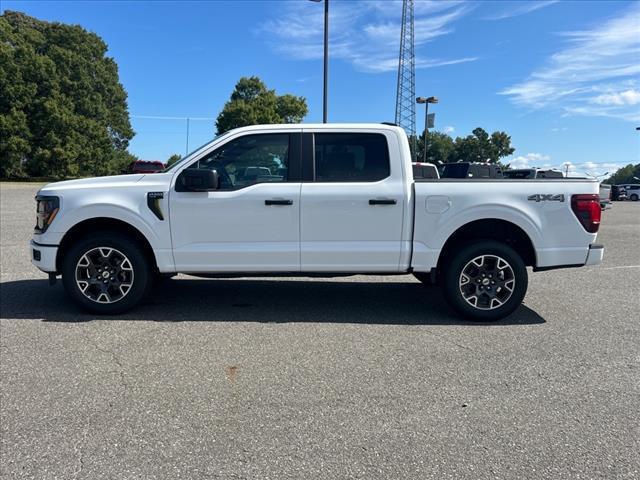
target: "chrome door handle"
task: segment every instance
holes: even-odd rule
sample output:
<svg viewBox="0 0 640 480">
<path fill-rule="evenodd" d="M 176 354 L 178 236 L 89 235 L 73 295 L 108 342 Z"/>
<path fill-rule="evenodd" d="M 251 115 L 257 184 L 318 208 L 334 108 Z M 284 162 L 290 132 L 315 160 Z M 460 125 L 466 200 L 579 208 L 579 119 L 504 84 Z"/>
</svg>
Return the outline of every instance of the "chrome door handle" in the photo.
<svg viewBox="0 0 640 480">
<path fill-rule="evenodd" d="M 265 200 L 265 205 L 269 206 L 274 205 L 284 205 L 288 206 L 293 204 L 293 200 L 287 199 L 267 199 L 269 200 Z"/>
</svg>

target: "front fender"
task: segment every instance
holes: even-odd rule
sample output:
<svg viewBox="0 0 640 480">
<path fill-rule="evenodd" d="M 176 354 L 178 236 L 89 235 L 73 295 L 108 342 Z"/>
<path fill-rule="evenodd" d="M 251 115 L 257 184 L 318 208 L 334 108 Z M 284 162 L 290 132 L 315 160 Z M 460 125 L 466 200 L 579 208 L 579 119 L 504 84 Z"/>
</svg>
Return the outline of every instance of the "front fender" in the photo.
<svg viewBox="0 0 640 480">
<path fill-rule="evenodd" d="M 137 230 L 145 237 L 152 249 L 156 258 L 156 262 L 161 272 L 173 272 L 175 267 L 172 253 L 167 198 L 160 200 L 160 208 L 166 213 L 165 220 L 158 219 L 148 207 L 146 199 L 147 192 L 142 189 L 132 189 L 128 191 L 118 190 L 83 191 L 79 192 L 61 192 L 60 211 L 45 234 L 34 235 L 34 241 L 47 245 L 60 245 L 64 237 L 69 231 L 82 222 L 100 218 L 116 220 L 126 223 Z"/>
</svg>

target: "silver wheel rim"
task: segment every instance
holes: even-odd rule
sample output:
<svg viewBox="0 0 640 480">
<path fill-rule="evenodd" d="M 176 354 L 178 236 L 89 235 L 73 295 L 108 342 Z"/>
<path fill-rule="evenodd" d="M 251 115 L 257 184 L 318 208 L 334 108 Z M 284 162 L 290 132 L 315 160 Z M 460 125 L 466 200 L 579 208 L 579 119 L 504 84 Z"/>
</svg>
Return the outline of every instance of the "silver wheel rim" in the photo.
<svg viewBox="0 0 640 480">
<path fill-rule="evenodd" d="M 501 307 L 511 298 L 515 287 L 515 275 L 513 269 L 507 261 L 497 255 L 483 255 L 474 258 L 465 265 L 459 277 L 459 289 L 462 296 L 467 303 L 475 308 L 482 310 L 491 310 Z"/>
<path fill-rule="evenodd" d="M 122 300 L 130 291 L 134 281 L 134 272 L 130 260 L 119 250 L 109 247 L 97 247 L 89 250 L 82 255 L 77 263 L 75 270 L 75 275 L 77 286 L 84 296 L 94 302 L 102 304 L 111 304 Z"/>
</svg>

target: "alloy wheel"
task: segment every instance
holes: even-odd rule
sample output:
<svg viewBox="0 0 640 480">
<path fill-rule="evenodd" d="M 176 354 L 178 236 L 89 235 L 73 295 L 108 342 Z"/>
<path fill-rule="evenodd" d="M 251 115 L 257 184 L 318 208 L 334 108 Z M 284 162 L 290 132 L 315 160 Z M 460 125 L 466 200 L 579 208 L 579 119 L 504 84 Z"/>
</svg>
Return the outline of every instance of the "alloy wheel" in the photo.
<svg viewBox="0 0 640 480">
<path fill-rule="evenodd" d="M 97 303 L 110 304 L 122 300 L 130 291 L 134 281 L 134 271 L 130 260 L 120 251 L 110 247 L 97 247 L 89 250 L 81 256 L 76 265 L 75 272 L 75 278 L 78 287 L 85 297 Z"/>
<path fill-rule="evenodd" d="M 515 275 L 512 267 L 507 261 L 497 255 L 481 255 L 468 262 L 462 270 L 459 279 L 459 289 L 465 301 L 475 308 L 483 310 L 492 310 L 498 308 L 507 302 L 512 296 L 515 286 Z"/>
</svg>

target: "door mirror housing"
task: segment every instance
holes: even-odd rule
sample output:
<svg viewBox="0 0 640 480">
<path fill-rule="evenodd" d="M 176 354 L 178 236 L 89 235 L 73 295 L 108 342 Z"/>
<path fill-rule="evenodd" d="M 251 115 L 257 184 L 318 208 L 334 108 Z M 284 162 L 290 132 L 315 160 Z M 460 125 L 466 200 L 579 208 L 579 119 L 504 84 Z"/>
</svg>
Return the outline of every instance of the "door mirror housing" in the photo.
<svg viewBox="0 0 640 480">
<path fill-rule="evenodd" d="M 219 179 L 217 170 L 191 168 L 187 168 L 180 173 L 176 182 L 176 191 L 182 191 L 201 192 L 217 190 L 219 187 Z"/>
</svg>

